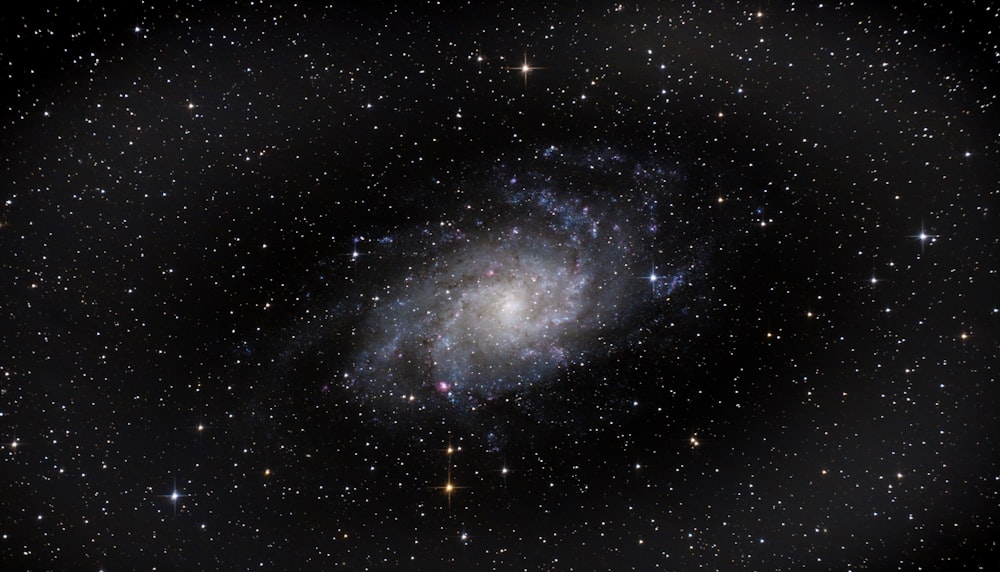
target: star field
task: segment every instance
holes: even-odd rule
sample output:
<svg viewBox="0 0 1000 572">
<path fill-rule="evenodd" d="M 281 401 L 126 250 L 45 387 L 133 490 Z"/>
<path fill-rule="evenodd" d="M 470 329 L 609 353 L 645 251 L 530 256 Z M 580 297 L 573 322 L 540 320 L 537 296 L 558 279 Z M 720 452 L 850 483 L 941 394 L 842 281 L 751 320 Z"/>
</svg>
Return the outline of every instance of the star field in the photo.
<svg viewBox="0 0 1000 572">
<path fill-rule="evenodd" d="M 866 6 L 850 2 L 501 4 L 497 6 L 193 4 L 175 2 L 131 7 L 21 5 L 3 14 L 2 190 L 0 216 L 0 569 L 531 570 L 841 570 L 988 569 L 996 556 L 998 482 L 997 187 L 998 8 L 987 3 Z"/>
</svg>

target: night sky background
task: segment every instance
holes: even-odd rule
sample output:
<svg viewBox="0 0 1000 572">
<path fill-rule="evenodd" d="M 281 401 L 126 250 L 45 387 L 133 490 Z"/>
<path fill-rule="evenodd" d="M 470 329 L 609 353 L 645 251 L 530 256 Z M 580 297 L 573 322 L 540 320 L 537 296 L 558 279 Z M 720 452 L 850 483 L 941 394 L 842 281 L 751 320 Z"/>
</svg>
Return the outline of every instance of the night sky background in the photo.
<svg viewBox="0 0 1000 572">
<path fill-rule="evenodd" d="M 990 2 L 885 3 L 835 2 L 605 2 L 466 5 L 341 3 L 330 6 L 166 2 L 118 8 L 94 3 L 21 2 L 1 15 L 0 284 L 0 567 L 11 570 L 478 569 L 513 570 L 900 570 L 986 568 L 998 555 L 998 236 L 1000 15 Z"/>
</svg>

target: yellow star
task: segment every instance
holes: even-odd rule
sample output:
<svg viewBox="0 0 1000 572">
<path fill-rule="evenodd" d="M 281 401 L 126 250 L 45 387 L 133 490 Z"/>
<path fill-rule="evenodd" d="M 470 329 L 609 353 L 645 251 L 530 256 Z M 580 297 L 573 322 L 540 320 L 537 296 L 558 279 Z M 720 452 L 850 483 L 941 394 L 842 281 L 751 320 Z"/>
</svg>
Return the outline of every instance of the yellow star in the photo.
<svg viewBox="0 0 1000 572">
<path fill-rule="evenodd" d="M 506 69 L 518 71 L 523 74 L 524 78 L 524 85 L 526 90 L 528 76 L 530 72 L 545 68 L 530 65 L 528 60 L 526 50 L 524 54 L 523 63 L 519 66 L 513 67 L 509 67 Z"/>
</svg>

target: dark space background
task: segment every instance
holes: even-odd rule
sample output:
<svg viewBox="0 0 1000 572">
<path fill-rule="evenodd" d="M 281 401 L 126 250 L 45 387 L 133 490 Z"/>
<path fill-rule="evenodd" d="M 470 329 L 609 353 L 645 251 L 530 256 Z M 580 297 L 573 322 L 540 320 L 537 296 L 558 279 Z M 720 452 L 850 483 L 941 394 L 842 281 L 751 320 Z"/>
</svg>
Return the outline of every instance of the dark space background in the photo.
<svg viewBox="0 0 1000 572">
<path fill-rule="evenodd" d="M 889 570 L 989 568 L 997 555 L 998 366 L 998 7 L 987 2 L 868 5 L 837 2 L 498 3 L 494 5 L 335 3 L 331 6 L 167 2 L 119 8 L 92 3 L 21 3 L 2 14 L 2 202 L 0 212 L 0 567 L 11 570 L 474 569 L 517 570 Z M 372 328 L 373 295 L 392 301 L 401 284 L 426 280 L 434 263 L 448 263 L 439 228 L 477 224 L 466 212 L 492 205 L 486 226 L 512 224 L 497 206 L 518 176 L 528 197 L 543 180 L 565 205 L 584 194 L 581 172 L 594 172 L 591 200 L 620 209 L 591 215 L 634 232 L 635 274 L 621 273 L 627 318 L 573 337 L 579 354 L 556 369 L 526 372 L 527 382 L 480 408 L 437 395 L 417 379 L 414 407 L 391 401 L 387 370 L 345 381 L 362 356 L 397 328 L 422 335 L 406 315 Z M 652 267 L 676 264 L 684 279 L 668 296 L 644 278 Z M 626 181 L 637 165 L 663 174 L 640 202 Z M 545 159 L 547 149 L 573 159 L 558 165 Z"/>
</svg>

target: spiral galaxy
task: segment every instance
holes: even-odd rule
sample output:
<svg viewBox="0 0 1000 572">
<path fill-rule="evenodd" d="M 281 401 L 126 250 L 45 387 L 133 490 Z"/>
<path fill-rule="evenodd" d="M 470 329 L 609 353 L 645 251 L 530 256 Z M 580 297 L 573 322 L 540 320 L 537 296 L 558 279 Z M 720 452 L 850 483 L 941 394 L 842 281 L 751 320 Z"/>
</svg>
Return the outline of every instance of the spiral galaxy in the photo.
<svg viewBox="0 0 1000 572">
<path fill-rule="evenodd" d="M 412 407 L 467 411 L 514 393 L 538 391 L 570 364 L 589 365 L 609 351 L 601 334 L 628 329 L 638 312 L 665 303 L 676 287 L 685 284 L 700 261 L 705 239 L 676 231 L 693 223 L 686 213 L 670 234 L 648 221 L 660 220 L 662 206 L 685 190 L 676 173 L 656 163 L 646 164 L 609 151 L 567 152 L 549 146 L 514 168 L 500 167 L 457 204 L 456 215 L 434 229 L 422 226 L 380 242 L 386 245 L 406 244 L 413 254 L 404 271 L 389 279 L 376 305 L 362 318 L 358 336 L 360 345 L 343 380 L 357 398 L 397 407 Z"/>
</svg>

